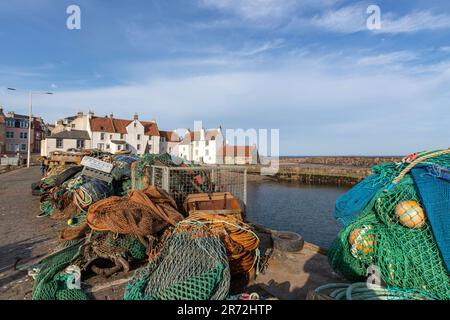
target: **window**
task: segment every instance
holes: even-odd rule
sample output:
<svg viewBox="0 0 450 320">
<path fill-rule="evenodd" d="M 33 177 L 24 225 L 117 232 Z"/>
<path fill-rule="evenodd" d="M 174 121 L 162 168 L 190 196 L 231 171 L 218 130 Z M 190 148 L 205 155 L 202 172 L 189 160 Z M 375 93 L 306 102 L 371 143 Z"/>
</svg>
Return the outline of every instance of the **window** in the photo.
<svg viewBox="0 0 450 320">
<path fill-rule="evenodd" d="M 84 149 L 85 147 L 85 141 L 83 140 L 77 140 L 77 149 Z"/>
<path fill-rule="evenodd" d="M 22 126 L 22 125 L 21 121 L 17 120 L 14 122 L 14 127 L 17 128 L 21 128 Z"/>
<path fill-rule="evenodd" d="M 209 156 L 209 151 L 207 148 L 205 151 L 205 155 L 208 156 Z"/>
<path fill-rule="evenodd" d="M 12 139 L 13 137 L 14 139 L 14 132 L 6 132 L 6 138 Z"/>
<path fill-rule="evenodd" d="M 56 141 L 56 148 L 63 148 L 63 139 L 59 138 L 57 138 Z"/>
<path fill-rule="evenodd" d="M 98 143 L 97 145 L 97 149 L 102 150 L 104 149 L 104 144 L 102 143 Z"/>
<path fill-rule="evenodd" d="M 166 138 L 162 137 L 161 138 L 161 142 L 165 142 L 166 140 Z"/>
<path fill-rule="evenodd" d="M 27 149 L 27 148 L 26 144 L 21 144 L 21 149 L 22 151 L 26 151 Z"/>
<path fill-rule="evenodd" d="M 14 120 L 10 120 L 12 119 L 8 120 L 7 121 L 7 126 L 10 127 L 14 127 Z M 10 151 L 12 151 L 11 149 Z"/>
<path fill-rule="evenodd" d="M 75 124 L 71 124 L 71 128 L 75 128 Z"/>
<path fill-rule="evenodd" d="M 108 144 L 106 144 L 106 149 L 109 150 L 110 149 L 110 145 Z"/>
<path fill-rule="evenodd" d="M 120 134 L 120 139 L 124 139 L 124 134 Z"/>
<path fill-rule="evenodd" d="M 121 146 L 119 144 L 117 147 L 118 152 L 119 151 L 121 150 Z"/>
<path fill-rule="evenodd" d="M 205 143 L 206 147 L 209 146 L 209 142 L 208 139 Z"/>
<path fill-rule="evenodd" d="M 140 144 L 137 144 L 137 150 L 140 150 L 141 146 Z"/>
<path fill-rule="evenodd" d="M 28 137 L 28 133 L 26 132 L 20 132 L 20 139 L 27 139 Z"/>
<path fill-rule="evenodd" d="M 141 140 L 141 135 L 139 133 L 137 136 L 137 140 Z"/>
<path fill-rule="evenodd" d="M 113 139 L 113 135 L 111 133 L 110 138 L 111 139 Z"/>
<path fill-rule="evenodd" d="M 105 138 L 105 133 L 101 133 L 100 136 L 100 140 L 104 140 Z"/>
</svg>

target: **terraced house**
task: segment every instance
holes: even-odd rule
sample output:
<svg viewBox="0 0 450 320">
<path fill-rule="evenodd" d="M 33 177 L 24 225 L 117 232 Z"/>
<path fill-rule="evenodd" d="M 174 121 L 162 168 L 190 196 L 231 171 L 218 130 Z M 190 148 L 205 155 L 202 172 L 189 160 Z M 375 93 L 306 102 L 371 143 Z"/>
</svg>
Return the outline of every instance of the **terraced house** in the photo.
<svg viewBox="0 0 450 320">
<path fill-rule="evenodd" d="M 95 116 L 93 112 L 90 112 L 86 115 L 79 111 L 77 116 L 58 121 L 48 140 L 55 139 L 59 143 L 55 144 L 47 143 L 45 149 L 42 155 L 48 156 L 53 151 L 66 151 L 71 148 L 74 148 L 74 141 L 78 141 L 76 149 L 93 148 L 113 153 L 123 150 L 129 150 L 134 154 L 141 155 L 147 153 L 151 153 L 156 154 L 160 153 L 160 133 L 156 121 L 145 121 L 139 120 L 138 114 L 134 115 L 133 120 L 120 119 L 114 118 L 113 113 L 108 116 L 100 117 Z"/>
<path fill-rule="evenodd" d="M 25 115 L 16 114 L 13 112 L 9 112 L 5 115 L 3 112 L 3 108 L 0 107 L 0 154 L 7 154 L 26 153 L 28 149 L 29 120 L 29 116 Z M 31 130 L 31 153 L 39 153 L 41 149 L 41 142 L 45 137 L 45 126 L 41 117 L 32 117 Z"/>
</svg>

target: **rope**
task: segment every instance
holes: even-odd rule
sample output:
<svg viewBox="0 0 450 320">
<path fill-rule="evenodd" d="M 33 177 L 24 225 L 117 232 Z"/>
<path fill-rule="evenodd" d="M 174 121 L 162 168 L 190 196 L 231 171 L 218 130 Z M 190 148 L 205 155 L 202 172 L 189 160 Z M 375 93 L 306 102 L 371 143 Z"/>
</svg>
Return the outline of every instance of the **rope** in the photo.
<svg viewBox="0 0 450 320">
<path fill-rule="evenodd" d="M 254 269 L 258 275 L 259 271 L 260 254 L 258 246 L 260 242 L 259 237 L 253 232 L 249 226 L 236 217 L 231 215 L 214 215 L 198 212 L 193 214 L 186 219 L 180 222 L 179 226 L 203 226 L 208 225 L 210 230 L 214 233 L 220 236 L 225 245 L 230 265 L 230 269 L 233 274 L 238 273 L 247 273 Z"/>
<path fill-rule="evenodd" d="M 385 288 L 379 285 L 363 282 L 350 284 L 342 283 L 333 283 L 327 284 L 315 289 L 316 294 L 332 289 L 333 291 L 328 295 L 332 298 L 339 300 L 434 300 L 435 298 L 428 293 L 423 291 L 394 288 Z"/>
<path fill-rule="evenodd" d="M 406 174 L 410 171 L 418 164 L 428 159 L 443 155 L 450 154 L 450 149 L 449 147 L 449 149 L 433 152 L 417 158 L 413 161 L 404 169 L 401 172 L 393 181 L 391 185 L 388 187 L 388 191 L 390 190 L 402 180 Z"/>
</svg>

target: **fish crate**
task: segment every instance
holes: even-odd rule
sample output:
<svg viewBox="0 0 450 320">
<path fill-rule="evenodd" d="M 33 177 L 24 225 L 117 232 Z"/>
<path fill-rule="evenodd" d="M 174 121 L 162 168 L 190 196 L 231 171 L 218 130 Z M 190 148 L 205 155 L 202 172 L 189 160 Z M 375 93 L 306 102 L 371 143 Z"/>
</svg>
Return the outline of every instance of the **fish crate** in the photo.
<svg viewBox="0 0 450 320">
<path fill-rule="evenodd" d="M 184 202 L 188 195 L 195 194 L 206 193 L 229 192 L 239 201 L 243 209 L 247 204 L 247 168 L 238 166 L 208 166 L 184 167 L 152 166 L 150 175 L 151 179 L 150 183 L 154 186 L 159 187 L 167 191 L 174 199 L 179 207 L 182 208 Z"/>
</svg>

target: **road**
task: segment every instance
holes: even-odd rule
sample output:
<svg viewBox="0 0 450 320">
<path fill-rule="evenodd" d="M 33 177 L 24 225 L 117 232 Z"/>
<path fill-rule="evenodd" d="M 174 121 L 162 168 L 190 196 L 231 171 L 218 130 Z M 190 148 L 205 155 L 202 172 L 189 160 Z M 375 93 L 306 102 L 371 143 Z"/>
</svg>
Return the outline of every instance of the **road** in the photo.
<svg viewBox="0 0 450 320">
<path fill-rule="evenodd" d="M 0 299 L 22 299 L 31 297 L 32 279 L 28 277 L 26 271 L 15 270 L 15 265 L 20 268 L 25 265 L 31 264 L 47 253 L 57 243 L 56 236 L 58 223 L 49 219 L 39 219 L 35 217 L 39 212 L 39 197 L 32 197 L 30 185 L 40 179 L 40 172 L 39 167 L 31 167 L 30 169 L 24 168 L 5 173 L 0 175 L 0 294 Z"/>
</svg>

